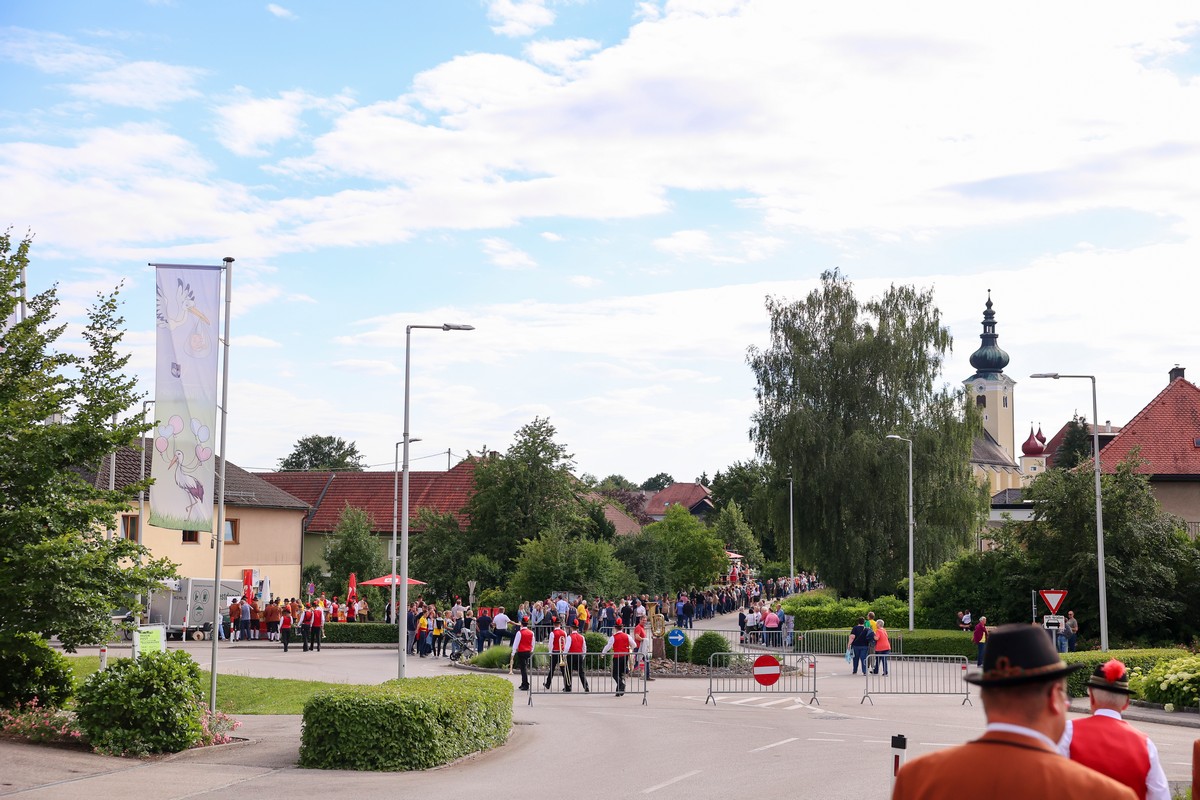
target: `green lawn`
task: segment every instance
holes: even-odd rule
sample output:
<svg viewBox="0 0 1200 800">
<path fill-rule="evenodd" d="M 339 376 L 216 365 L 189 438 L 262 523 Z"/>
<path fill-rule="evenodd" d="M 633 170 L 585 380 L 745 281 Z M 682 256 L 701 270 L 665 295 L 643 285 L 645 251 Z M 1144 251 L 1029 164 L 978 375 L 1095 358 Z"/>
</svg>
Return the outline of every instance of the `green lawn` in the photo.
<svg viewBox="0 0 1200 800">
<path fill-rule="evenodd" d="M 260 678 L 219 674 L 217 681 L 218 710 L 233 715 L 266 715 L 271 714 L 300 715 L 308 698 L 317 691 L 334 685 L 322 682 L 271 678 Z M 67 656 L 78 684 L 99 669 L 99 658 L 95 656 Z M 210 673 L 202 670 L 204 693 L 206 701 L 211 683 Z"/>
</svg>

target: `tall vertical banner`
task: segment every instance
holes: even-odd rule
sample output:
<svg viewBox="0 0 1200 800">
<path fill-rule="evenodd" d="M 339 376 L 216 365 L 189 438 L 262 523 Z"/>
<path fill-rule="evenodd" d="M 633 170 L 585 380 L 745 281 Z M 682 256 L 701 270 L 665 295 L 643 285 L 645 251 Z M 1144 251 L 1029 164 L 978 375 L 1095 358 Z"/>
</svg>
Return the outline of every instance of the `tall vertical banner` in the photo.
<svg viewBox="0 0 1200 800">
<path fill-rule="evenodd" d="M 221 267 L 163 266 L 156 267 L 156 315 L 157 321 L 155 415 L 160 422 L 154 431 L 150 496 L 151 510 L 150 525 L 169 529 L 205 531 L 213 530 L 214 486 L 213 432 L 217 414 L 217 324 L 220 299 Z"/>
</svg>

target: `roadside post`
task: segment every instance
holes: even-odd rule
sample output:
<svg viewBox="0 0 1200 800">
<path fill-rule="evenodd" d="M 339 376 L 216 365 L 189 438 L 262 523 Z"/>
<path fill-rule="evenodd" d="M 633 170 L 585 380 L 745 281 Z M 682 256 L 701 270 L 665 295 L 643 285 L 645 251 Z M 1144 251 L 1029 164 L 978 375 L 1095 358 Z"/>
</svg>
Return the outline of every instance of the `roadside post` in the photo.
<svg viewBox="0 0 1200 800">
<path fill-rule="evenodd" d="M 905 764 L 907 741 L 905 735 L 893 735 L 891 738 L 891 743 L 893 759 L 892 776 L 892 785 L 894 789 L 899 770 Z"/>
</svg>

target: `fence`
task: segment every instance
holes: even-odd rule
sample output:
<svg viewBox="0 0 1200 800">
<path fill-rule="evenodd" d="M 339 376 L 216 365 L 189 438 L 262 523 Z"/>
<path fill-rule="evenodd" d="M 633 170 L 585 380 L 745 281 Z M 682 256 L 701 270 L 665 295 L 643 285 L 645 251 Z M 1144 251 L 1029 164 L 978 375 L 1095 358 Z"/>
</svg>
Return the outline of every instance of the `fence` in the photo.
<svg viewBox="0 0 1200 800">
<path fill-rule="evenodd" d="M 860 704 L 875 695 L 885 694 L 902 695 L 963 695 L 962 705 L 971 704 L 969 691 L 970 685 L 964 680 L 967 671 L 968 659 L 963 656 L 937 656 L 933 655 L 903 656 L 891 655 L 885 656 L 869 655 L 867 662 L 864 691 Z"/>
<path fill-rule="evenodd" d="M 710 699 L 715 706 L 719 696 L 735 694 L 786 695 L 811 694 L 810 704 L 820 704 L 817 695 L 817 673 L 815 655 L 808 653 L 761 654 L 755 657 L 742 653 L 715 653 L 709 659 L 709 688 L 706 705 Z"/>
<path fill-rule="evenodd" d="M 793 649 L 798 652 L 813 653 L 819 655 L 841 655 L 845 653 L 850 635 L 850 629 L 816 629 L 798 633 L 794 639 Z M 891 648 L 890 652 L 896 655 L 903 655 L 904 639 L 902 632 L 888 629 L 889 641 Z"/>
<path fill-rule="evenodd" d="M 618 693 L 619 686 L 613 671 L 615 658 L 610 654 L 591 653 L 564 657 L 543 651 L 533 653 L 529 663 L 528 705 L 533 705 L 533 695 L 558 695 L 573 696 L 595 694 L 642 695 L 642 705 L 647 705 L 648 691 L 645 662 L 641 660 L 635 667 L 634 656 L 626 657 L 622 691 Z"/>
</svg>

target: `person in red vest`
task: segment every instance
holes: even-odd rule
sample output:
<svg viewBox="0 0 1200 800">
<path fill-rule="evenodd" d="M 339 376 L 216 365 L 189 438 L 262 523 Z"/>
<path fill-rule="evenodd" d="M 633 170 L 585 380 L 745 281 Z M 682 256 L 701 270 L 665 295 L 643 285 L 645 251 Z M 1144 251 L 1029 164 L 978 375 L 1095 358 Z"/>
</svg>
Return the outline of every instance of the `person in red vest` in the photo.
<svg viewBox="0 0 1200 800">
<path fill-rule="evenodd" d="M 283 647 L 284 653 L 288 652 L 291 636 L 291 630 L 293 622 L 289 605 L 284 605 L 280 613 L 279 630 L 279 634 Z"/>
<path fill-rule="evenodd" d="M 565 683 L 564 692 L 572 692 L 572 675 L 577 674 L 585 693 L 591 692 L 586 675 L 586 638 L 580 630 L 573 630 L 567 637 L 567 670 L 565 674 Z"/>
<path fill-rule="evenodd" d="M 1067 722 L 1064 733 L 1058 744 L 1060 753 L 1132 788 L 1142 800 L 1170 800 L 1172 795 L 1155 745 L 1147 736 L 1124 721 L 1121 714 L 1129 705 L 1130 692 L 1127 671 L 1122 661 L 1113 659 L 1098 666 L 1088 681 L 1088 692 L 1092 713 L 1091 717 Z"/>
<path fill-rule="evenodd" d="M 543 688 L 550 690 L 556 670 L 562 665 L 564 670 L 564 686 L 569 685 L 569 680 L 565 676 L 565 657 L 567 650 L 567 635 L 564 630 L 562 618 L 555 615 L 554 620 L 555 626 L 551 632 L 549 639 L 549 668 Z"/>
<path fill-rule="evenodd" d="M 634 645 L 633 638 L 624 631 L 621 623 L 618 619 L 615 623 L 614 632 L 602 650 L 602 654 L 612 652 L 612 673 L 616 688 L 616 697 L 622 697 L 625 691 L 625 677 L 627 670 L 629 657 L 633 650 Z"/>
<path fill-rule="evenodd" d="M 309 643 L 311 639 L 312 623 L 314 613 L 313 604 L 310 600 L 304 607 L 299 617 L 302 652 L 307 652 L 309 649 Z"/>
<path fill-rule="evenodd" d="M 325 610 L 318 605 L 312 609 L 313 613 L 311 623 L 309 649 L 319 651 L 325 622 Z"/>
<path fill-rule="evenodd" d="M 515 660 L 521 671 L 521 679 L 520 691 L 526 691 L 530 689 L 528 671 L 529 661 L 533 651 L 535 638 L 532 630 L 529 629 L 529 618 L 522 618 L 520 629 L 514 634 L 512 644 L 512 655 L 510 659 L 510 671 Z"/>
</svg>

